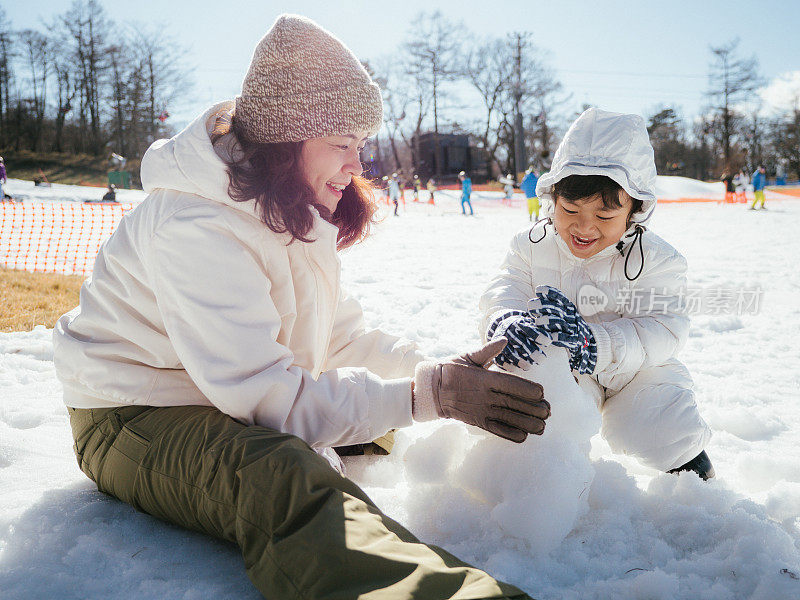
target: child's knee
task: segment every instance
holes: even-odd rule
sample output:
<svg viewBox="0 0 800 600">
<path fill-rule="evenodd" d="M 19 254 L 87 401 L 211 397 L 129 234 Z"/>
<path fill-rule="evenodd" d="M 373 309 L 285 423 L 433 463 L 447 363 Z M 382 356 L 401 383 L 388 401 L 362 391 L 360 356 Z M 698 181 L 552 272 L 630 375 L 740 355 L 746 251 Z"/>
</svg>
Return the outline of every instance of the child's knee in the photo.
<svg viewBox="0 0 800 600">
<path fill-rule="evenodd" d="M 614 452 L 635 456 L 644 464 L 662 470 L 671 468 L 676 460 L 687 452 L 702 450 L 710 435 L 710 431 L 697 410 L 694 393 L 691 389 L 671 383 L 663 383 L 632 389 L 624 388 L 612 398 L 607 399 L 603 407 L 601 433 Z"/>
</svg>

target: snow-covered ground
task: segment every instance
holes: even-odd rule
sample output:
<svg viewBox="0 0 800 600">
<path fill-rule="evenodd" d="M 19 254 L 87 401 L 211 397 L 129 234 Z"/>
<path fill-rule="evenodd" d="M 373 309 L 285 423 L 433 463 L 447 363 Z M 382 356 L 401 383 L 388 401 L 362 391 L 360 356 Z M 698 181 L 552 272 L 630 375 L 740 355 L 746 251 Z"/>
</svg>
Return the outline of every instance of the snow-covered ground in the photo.
<svg viewBox="0 0 800 600">
<path fill-rule="evenodd" d="M 705 484 L 689 473 L 676 476 L 658 473 L 611 453 L 599 436 L 567 448 L 561 434 L 579 435 L 558 423 L 559 399 L 549 396 L 554 411 L 547 435 L 516 446 L 452 422 L 419 425 L 398 433 L 398 446 L 391 457 L 349 460 L 348 469 L 383 509 L 421 537 L 519 586 L 538 599 L 800 599 L 800 353 L 800 273 L 795 260 L 800 251 L 800 201 L 786 197 L 778 202 L 768 196 L 767 211 L 747 211 L 743 205 L 669 204 L 659 206 L 651 227 L 684 253 L 690 264 L 690 291 L 698 298 L 689 341 L 680 356 L 694 374 L 700 409 L 716 432 L 708 448 L 718 478 Z M 68 421 L 53 368 L 50 331 L 40 327 L 31 332 L 0 334 L 0 598 L 7 600 L 50 598 L 257 598 L 234 546 L 164 524 L 98 492 L 74 464 Z M 525 208 L 501 208 L 490 194 L 478 199 L 475 217 L 462 217 L 454 193 L 443 194 L 437 207 L 409 202 L 400 218 L 387 215 L 371 239 L 343 254 L 343 279 L 363 303 L 368 324 L 416 340 L 426 353 L 440 358 L 477 344 L 477 298 L 501 261 L 512 234 L 528 222 Z M 102 190 L 64 185 L 36 192 L 29 182 L 10 181 L 7 189 L 28 201 L 96 198 Z M 699 181 L 682 186 L 672 178 L 664 183 L 675 197 L 698 197 Z"/>
</svg>

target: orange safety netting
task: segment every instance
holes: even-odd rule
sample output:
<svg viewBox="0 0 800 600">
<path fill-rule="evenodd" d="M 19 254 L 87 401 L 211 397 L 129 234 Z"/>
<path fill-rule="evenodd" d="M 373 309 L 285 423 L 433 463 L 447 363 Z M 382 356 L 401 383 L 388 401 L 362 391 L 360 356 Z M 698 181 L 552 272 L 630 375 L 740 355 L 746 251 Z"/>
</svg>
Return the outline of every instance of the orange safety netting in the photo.
<svg viewBox="0 0 800 600">
<path fill-rule="evenodd" d="M 0 265 L 9 268 L 37 272 L 52 272 L 87 276 L 91 273 L 95 259 L 101 245 L 116 229 L 123 215 L 134 207 L 131 203 L 100 204 L 71 202 L 0 202 Z"/>
</svg>

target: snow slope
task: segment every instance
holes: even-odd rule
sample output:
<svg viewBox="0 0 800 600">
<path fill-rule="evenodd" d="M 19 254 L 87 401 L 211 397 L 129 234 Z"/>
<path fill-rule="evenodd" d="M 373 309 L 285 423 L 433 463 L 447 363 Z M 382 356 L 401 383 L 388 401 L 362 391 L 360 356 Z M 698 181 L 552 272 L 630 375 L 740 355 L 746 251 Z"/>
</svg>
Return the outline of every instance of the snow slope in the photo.
<svg viewBox="0 0 800 600">
<path fill-rule="evenodd" d="M 690 288 L 709 301 L 697 307 L 689 340 L 680 356 L 695 377 L 701 411 L 716 432 L 708 448 L 718 479 L 705 484 L 692 475 L 672 476 L 651 471 L 626 458 L 614 456 L 596 435 L 578 456 L 574 449 L 546 450 L 557 438 L 555 398 L 551 440 L 533 438 L 517 446 L 454 422 L 424 423 L 399 433 L 396 451 L 390 457 L 348 460 L 349 472 L 389 514 L 401 521 L 425 541 L 435 543 L 523 588 L 538 599 L 787 599 L 800 597 L 800 402 L 800 321 L 797 223 L 800 218 L 800 201 L 787 200 L 752 213 L 740 205 L 695 204 L 658 206 L 652 227 L 688 257 Z M 97 492 L 74 464 L 68 422 L 53 369 L 50 332 L 41 327 L 32 332 L 0 334 L 0 599 L 13 600 L 48 598 L 256 598 L 235 547 L 161 523 Z M 426 353 L 440 358 L 478 343 L 476 300 L 501 260 L 512 233 L 527 223 L 526 209 L 476 207 L 476 217 L 462 217 L 456 199 L 443 195 L 437 207 L 410 203 L 399 219 L 387 215 L 371 239 L 343 254 L 343 279 L 364 305 L 368 325 L 415 339 Z M 757 302 L 736 310 L 719 299 L 758 289 Z M 99 189 L 68 190 L 70 200 L 95 197 Z"/>
<path fill-rule="evenodd" d="M 725 191 L 723 182 L 716 182 L 710 183 L 677 176 L 658 176 L 656 183 L 656 198 L 663 199 L 698 198 L 707 198 L 715 200 L 721 200 L 724 196 Z"/>
</svg>

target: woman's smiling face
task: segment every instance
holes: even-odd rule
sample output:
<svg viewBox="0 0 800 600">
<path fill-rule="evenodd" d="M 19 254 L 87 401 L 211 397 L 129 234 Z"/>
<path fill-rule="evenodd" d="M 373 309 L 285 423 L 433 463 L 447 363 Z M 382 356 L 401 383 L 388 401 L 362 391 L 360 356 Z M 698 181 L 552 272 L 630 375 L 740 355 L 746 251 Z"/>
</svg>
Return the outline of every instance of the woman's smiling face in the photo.
<svg viewBox="0 0 800 600">
<path fill-rule="evenodd" d="M 367 136 L 365 132 L 357 132 L 353 134 L 315 138 L 304 141 L 300 157 L 300 167 L 306 181 L 313 190 L 319 204 L 326 207 L 333 214 L 342 196 L 342 192 L 350 183 L 353 177 L 361 174 L 363 170 L 360 160 L 360 153 L 366 142 Z"/>
<path fill-rule="evenodd" d="M 606 208 L 600 195 L 570 201 L 556 196 L 555 205 L 554 226 L 559 234 L 565 241 L 573 255 L 579 258 L 590 258 L 606 248 L 617 243 L 627 229 L 632 201 L 626 192 L 620 191 L 619 199 L 622 206 L 615 208 Z"/>
</svg>

